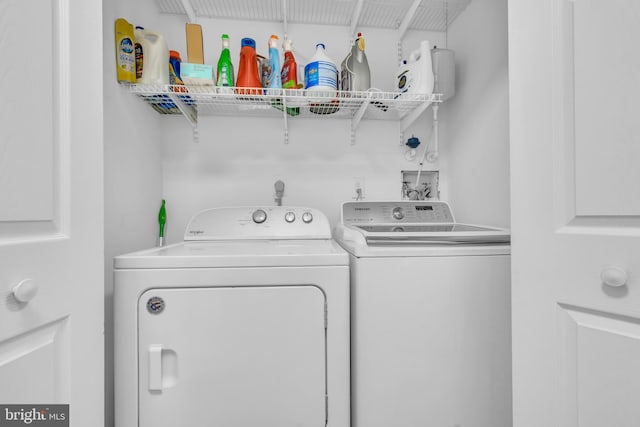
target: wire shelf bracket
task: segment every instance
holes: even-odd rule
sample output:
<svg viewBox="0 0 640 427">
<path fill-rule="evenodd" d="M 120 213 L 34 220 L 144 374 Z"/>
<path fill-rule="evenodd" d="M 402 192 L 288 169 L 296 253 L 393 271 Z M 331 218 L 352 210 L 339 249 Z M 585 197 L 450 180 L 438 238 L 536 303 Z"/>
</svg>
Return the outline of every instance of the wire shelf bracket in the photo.
<svg viewBox="0 0 640 427">
<path fill-rule="evenodd" d="M 355 113 L 351 121 L 351 140 L 350 138 L 351 145 L 355 145 L 356 132 L 359 126 L 361 121 L 365 114 L 370 103 L 369 101 L 364 101 Z"/>
</svg>

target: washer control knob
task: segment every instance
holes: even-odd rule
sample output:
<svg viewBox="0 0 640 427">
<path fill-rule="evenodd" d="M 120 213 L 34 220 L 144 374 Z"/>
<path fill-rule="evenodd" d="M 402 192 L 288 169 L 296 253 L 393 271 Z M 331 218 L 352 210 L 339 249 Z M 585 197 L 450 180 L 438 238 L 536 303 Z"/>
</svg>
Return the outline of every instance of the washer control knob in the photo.
<svg viewBox="0 0 640 427">
<path fill-rule="evenodd" d="M 310 213 L 312 212 L 304 212 L 302 216 L 302 221 L 305 223 L 311 223 L 313 220 L 313 215 Z"/>
<path fill-rule="evenodd" d="M 267 215 L 265 211 L 261 209 L 257 209 L 259 210 L 254 211 L 252 215 L 252 218 L 255 223 L 260 224 L 265 222 L 267 218 Z"/>
<path fill-rule="evenodd" d="M 403 209 L 401 207 L 397 207 L 393 209 L 392 214 L 393 218 L 397 220 L 402 220 L 405 216 Z"/>
<path fill-rule="evenodd" d="M 295 213 L 291 211 L 287 212 L 286 212 L 284 217 L 286 222 L 289 223 L 291 223 L 295 221 L 296 217 L 295 218 Z"/>
</svg>

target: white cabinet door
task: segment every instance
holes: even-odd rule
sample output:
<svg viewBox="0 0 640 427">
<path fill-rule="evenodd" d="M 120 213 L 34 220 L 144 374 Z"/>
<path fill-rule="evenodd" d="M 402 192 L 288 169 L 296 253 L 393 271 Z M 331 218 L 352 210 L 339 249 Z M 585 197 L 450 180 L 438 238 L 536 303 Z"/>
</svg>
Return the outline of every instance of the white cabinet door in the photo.
<svg viewBox="0 0 640 427">
<path fill-rule="evenodd" d="M 640 99 L 640 56 L 637 45 L 640 38 L 640 3 L 636 0 L 510 0 L 509 5 L 510 108 L 512 189 L 514 426 L 637 427 L 640 419 L 640 279 L 640 124 L 638 103 Z"/>
<path fill-rule="evenodd" d="M 139 412 L 139 427 L 209 426 L 232 427 L 324 427 L 326 423 L 326 383 L 325 296 L 319 288 L 312 286 L 283 286 L 279 287 L 254 287 L 151 289 L 143 294 L 138 302 Z"/>
<path fill-rule="evenodd" d="M 71 404 L 71 426 L 97 426 L 103 423 L 103 326 L 102 91 L 102 45 L 101 2 L 97 0 L 0 0 L 0 51 L 3 59 L 0 68 L 0 404 Z"/>
</svg>

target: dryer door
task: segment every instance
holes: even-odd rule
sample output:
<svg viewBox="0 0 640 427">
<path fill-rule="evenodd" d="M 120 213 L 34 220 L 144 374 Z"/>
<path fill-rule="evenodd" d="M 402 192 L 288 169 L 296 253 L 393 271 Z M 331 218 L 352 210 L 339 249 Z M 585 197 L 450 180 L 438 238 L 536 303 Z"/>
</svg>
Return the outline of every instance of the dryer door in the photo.
<svg viewBox="0 0 640 427">
<path fill-rule="evenodd" d="M 145 292 L 138 302 L 139 340 L 138 346 L 139 374 L 139 427 L 174 427 L 179 426 L 202 427 L 297 427 L 324 427 L 326 423 L 326 363 L 325 294 L 316 286 L 276 286 L 272 287 L 229 287 L 205 288 L 152 289 Z"/>
</svg>

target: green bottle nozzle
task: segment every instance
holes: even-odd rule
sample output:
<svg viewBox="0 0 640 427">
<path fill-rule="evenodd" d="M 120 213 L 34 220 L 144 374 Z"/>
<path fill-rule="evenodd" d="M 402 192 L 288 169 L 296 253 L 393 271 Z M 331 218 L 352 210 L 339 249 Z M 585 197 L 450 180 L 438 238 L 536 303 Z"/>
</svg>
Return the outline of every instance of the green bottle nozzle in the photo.
<svg viewBox="0 0 640 427">
<path fill-rule="evenodd" d="M 164 232 L 166 221 L 166 216 L 165 201 L 163 198 L 161 207 L 158 215 L 159 231 L 159 246 L 163 246 L 164 244 Z"/>
</svg>

